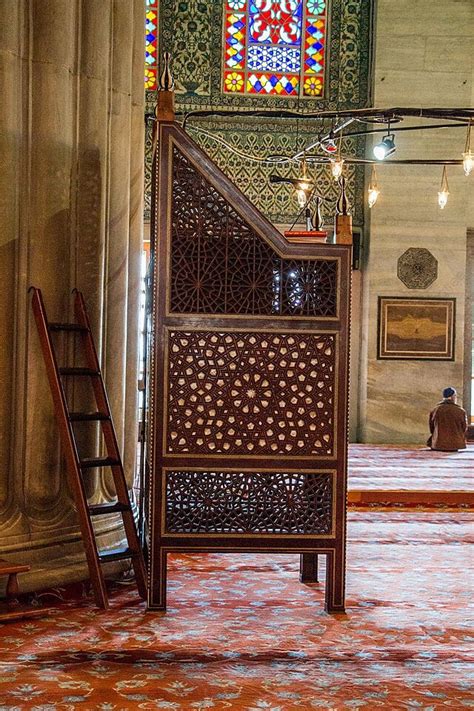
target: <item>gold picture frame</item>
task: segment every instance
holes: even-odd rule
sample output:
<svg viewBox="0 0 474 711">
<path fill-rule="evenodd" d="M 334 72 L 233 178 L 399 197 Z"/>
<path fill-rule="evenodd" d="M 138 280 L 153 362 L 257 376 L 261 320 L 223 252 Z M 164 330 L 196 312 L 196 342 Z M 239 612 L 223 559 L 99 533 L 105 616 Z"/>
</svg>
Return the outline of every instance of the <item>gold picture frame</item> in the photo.
<svg viewBox="0 0 474 711">
<path fill-rule="evenodd" d="M 378 302 L 378 337 L 377 358 L 395 360 L 405 359 L 416 360 L 454 360 L 455 311 L 456 305 L 456 298 L 413 298 L 380 296 Z"/>
</svg>

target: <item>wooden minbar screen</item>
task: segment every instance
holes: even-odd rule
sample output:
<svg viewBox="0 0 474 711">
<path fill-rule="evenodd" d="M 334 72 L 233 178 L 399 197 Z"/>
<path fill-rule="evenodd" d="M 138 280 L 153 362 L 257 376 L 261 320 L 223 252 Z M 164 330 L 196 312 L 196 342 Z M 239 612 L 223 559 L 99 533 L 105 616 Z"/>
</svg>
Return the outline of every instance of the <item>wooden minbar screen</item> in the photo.
<svg viewBox="0 0 474 711">
<path fill-rule="evenodd" d="M 158 122 L 158 141 L 154 180 L 154 242 L 155 256 L 149 458 L 150 480 L 150 568 L 149 609 L 163 610 L 166 606 L 166 564 L 168 552 L 256 552 L 301 554 L 301 580 L 317 580 L 317 553 L 326 555 L 326 610 L 344 610 L 346 463 L 350 265 L 350 245 L 290 244 L 259 212 L 174 121 Z"/>
</svg>

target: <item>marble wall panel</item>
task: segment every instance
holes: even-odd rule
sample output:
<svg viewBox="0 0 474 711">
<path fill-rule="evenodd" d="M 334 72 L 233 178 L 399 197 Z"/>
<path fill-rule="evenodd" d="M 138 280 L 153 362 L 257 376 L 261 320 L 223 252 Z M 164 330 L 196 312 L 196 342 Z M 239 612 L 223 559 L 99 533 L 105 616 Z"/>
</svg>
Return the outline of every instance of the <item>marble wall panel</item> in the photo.
<svg viewBox="0 0 474 711">
<path fill-rule="evenodd" d="M 453 385 L 462 393 L 465 378 L 469 376 L 464 366 L 464 336 L 465 312 L 466 268 L 466 233 L 473 215 L 472 176 L 466 179 L 460 166 L 448 166 L 450 196 L 445 210 L 438 209 L 437 197 L 442 171 L 440 166 L 381 166 L 378 172 L 380 199 L 370 213 L 370 250 L 364 275 L 363 326 L 361 369 L 360 440 L 370 442 L 424 443 L 428 435 L 427 417 L 445 385 Z M 404 1 L 395 5 L 388 0 L 380 0 L 377 11 L 374 104 L 382 106 L 470 106 L 473 89 L 473 66 L 471 53 L 464 52 L 469 38 L 474 38 L 474 8 L 468 0 L 450 4 L 448 15 L 443 7 L 422 0 L 416 3 Z M 455 361 L 377 361 L 377 299 L 382 296 L 456 297 Z M 407 132 L 396 136 L 397 151 L 393 158 L 461 158 L 466 133 L 457 129 L 426 132 Z M 409 290 L 397 277 L 397 262 L 400 255 L 409 247 L 425 247 L 438 261 L 438 279 L 425 289 Z M 404 42 L 403 66 L 395 49 L 400 35 L 410 36 L 410 42 Z M 446 40 L 439 44 L 439 61 L 435 63 L 433 52 L 440 37 Z"/>
</svg>

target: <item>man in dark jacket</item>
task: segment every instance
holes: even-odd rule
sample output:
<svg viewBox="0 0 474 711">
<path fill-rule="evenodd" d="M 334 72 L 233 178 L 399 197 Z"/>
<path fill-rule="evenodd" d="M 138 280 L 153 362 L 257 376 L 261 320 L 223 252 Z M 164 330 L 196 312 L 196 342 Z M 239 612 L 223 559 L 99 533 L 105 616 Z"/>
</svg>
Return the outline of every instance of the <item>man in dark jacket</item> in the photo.
<svg viewBox="0 0 474 711">
<path fill-rule="evenodd" d="M 429 417 L 429 426 L 431 435 L 427 443 L 432 450 L 447 451 L 455 451 L 466 448 L 466 441 L 467 419 L 465 410 L 456 404 L 457 394 L 455 388 L 448 387 L 443 390 L 443 400 L 434 408 Z"/>
</svg>

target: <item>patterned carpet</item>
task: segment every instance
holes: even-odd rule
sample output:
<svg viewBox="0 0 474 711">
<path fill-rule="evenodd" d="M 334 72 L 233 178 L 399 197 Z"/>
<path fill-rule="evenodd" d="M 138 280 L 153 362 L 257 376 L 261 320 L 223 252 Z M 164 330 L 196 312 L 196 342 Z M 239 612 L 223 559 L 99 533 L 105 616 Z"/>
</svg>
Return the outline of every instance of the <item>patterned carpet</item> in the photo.
<svg viewBox="0 0 474 711">
<path fill-rule="evenodd" d="M 283 711 L 314 709 L 424 709 L 426 711 L 474 707 L 472 655 L 473 650 L 472 565 L 473 514 L 469 512 L 413 511 L 351 511 L 349 517 L 348 584 L 347 615 L 330 616 L 323 611 L 323 584 L 300 585 L 297 556 L 204 555 L 172 557 L 169 574 L 169 611 L 165 616 L 147 612 L 132 589 L 116 587 L 111 611 L 98 612 L 90 601 L 60 604 L 49 618 L 4 625 L 0 631 L 0 710 L 97 709 L 101 711 L 136 709 Z"/>
<path fill-rule="evenodd" d="M 349 449 L 349 491 L 358 490 L 404 490 L 409 491 L 418 490 L 426 492 L 436 490 L 446 492 L 459 491 L 474 492 L 474 444 L 468 444 L 467 449 L 456 452 L 431 451 L 427 447 L 417 446 L 350 444 Z"/>
<path fill-rule="evenodd" d="M 383 445 L 351 444 L 349 448 L 348 505 L 355 508 L 368 507 L 422 508 L 427 509 L 447 507 L 474 510 L 474 444 L 469 444 L 466 449 L 455 452 L 446 452 L 432 451 L 426 447 L 418 445 Z"/>
</svg>

